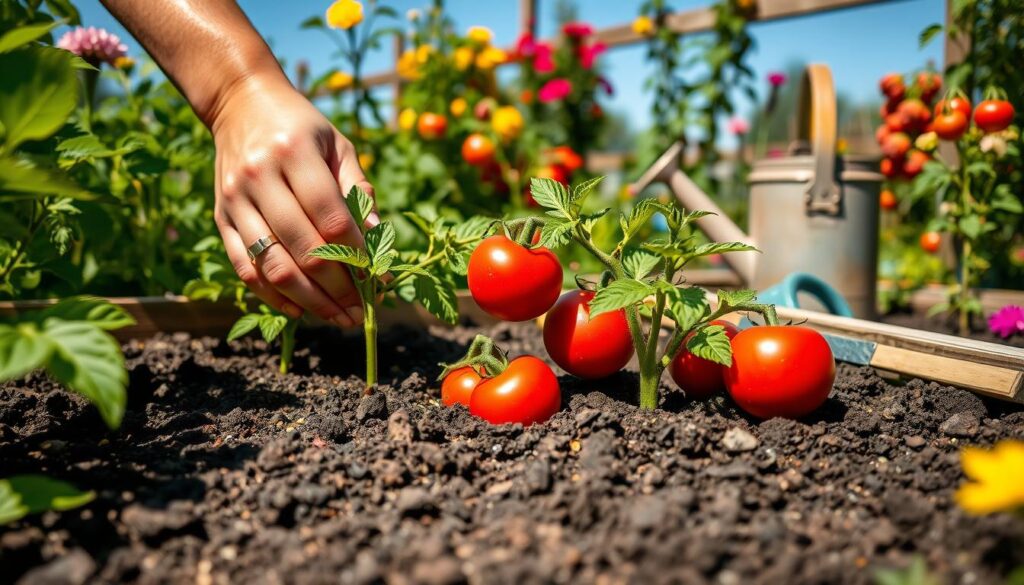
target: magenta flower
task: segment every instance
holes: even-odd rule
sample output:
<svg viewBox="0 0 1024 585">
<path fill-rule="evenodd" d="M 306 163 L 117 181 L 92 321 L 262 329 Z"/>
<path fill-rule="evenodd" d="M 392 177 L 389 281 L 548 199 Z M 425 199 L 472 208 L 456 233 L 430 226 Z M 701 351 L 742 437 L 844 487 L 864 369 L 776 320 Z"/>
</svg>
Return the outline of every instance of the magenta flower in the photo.
<svg viewBox="0 0 1024 585">
<path fill-rule="evenodd" d="M 729 132 L 737 136 L 742 136 L 747 134 L 750 129 L 749 123 L 744 119 L 738 116 L 730 119 L 727 124 Z"/>
<path fill-rule="evenodd" d="M 781 86 L 786 83 L 787 79 L 788 79 L 785 73 L 781 72 L 772 72 L 768 74 L 767 79 L 770 85 L 776 88 Z"/>
<path fill-rule="evenodd" d="M 94 27 L 78 27 L 67 32 L 58 40 L 57 47 L 66 50 L 79 56 L 96 67 L 101 63 L 113 65 L 114 60 L 125 55 L 127 51 L 127 46 L 121 42 L 119 37 L 103 29 L 98 29 Z"/>
<path fill-rule="evenodd" d="M 988 320 L 989 329 L 994 333 L 1005 339 L 1017 334 L 1024 334 L 1024 307 L 1020 306 L 1008 305 L 991 315 Z"/>
<path fill-rule="evenodd" d="M 568 22 L 563 27 L 563 31 L 568 37 L 577 38 L 585 37 L 593 34 L 594 30 L 592 26 L 586 23 L 578 22 Z"/>
<path fill-rule="evenodd" d="M 534 52 L 534 59 L 533 64 L 534 70 L 538 73 L 549 73 L 555 70 L 555 64 L 553 58 L 553 50 L 550 45 L 543 43 L 536 43 L 533 48 Z"/>
<path fill-rule="evenodd" d="M 581 46 L 579 50 L 579 56 L 583 67 L 588 70 L 592 68 L 597 58 L 608 49 L 605 43 L 597 42 L 587 46 Z"/>
<path fill-rule="evenodd" d="M 569 80 L 562 78 L 557 78 L 549 81 L 538 90 L 538 99 L 542 102 L 546 103 L 563 99 L 569 95 L 572 91 L 572 85 Z"/>
<path fill-rule="evenodd" d="M 529 32 L 524 32 L 519 38 L 516 43 L 515 55 L 519 58 L 531 58 L 535 56 L 537 47 L 537 43 L 534 38 L 533 34 Z"/>
</svg>

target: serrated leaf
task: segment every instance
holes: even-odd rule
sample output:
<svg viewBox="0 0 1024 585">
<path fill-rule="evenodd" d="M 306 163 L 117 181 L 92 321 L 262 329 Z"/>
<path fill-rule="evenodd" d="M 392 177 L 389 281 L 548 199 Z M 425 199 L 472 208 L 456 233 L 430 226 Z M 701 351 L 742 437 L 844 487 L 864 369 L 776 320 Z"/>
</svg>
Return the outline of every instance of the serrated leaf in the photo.
<svg viewBox="0 0 1024 585">
<path fill-rule="evenodd" d="M 402 214 L 426 235 L 431 235 L 433 231 L 429 222 L 422 216 L 414 212 L 407 211 Z"/>
<path fill-rule="evenodd" d="M 687 339 L 686 346 L 689 351 L 698 357 L 726 366 L 732 366 L 732 354 L 730 340 L 723 327 L 719 325 L 710 325 L 702 328 Z"/>
<path fill-rule="evenodd" d="M 605 177 L 599 176 L 577 184 L 572 188 L 571 197 L 572 202 L 578 205 L 582 203 L 594 190 L 602 181 Z"/>
<path fill-rule="evenodd" d="M 414 299 L 435 316 L 446 323 L 455 324 L 458 319 L 458 311 L 457 298 L 453 285 L 433 275 L 427 276 L 417 276 L 414 281 Z"/>
<path fill-rule="evenodd" d="M 427 276 L 430 274 L 420 266 L 408 264 L 399 264 L 397 265 L 391 265 L 390 271 L 395 274 L 410 272 L 417 275 Z"/>
<path fill-rule="evenodd" d="M 473 216 L 467 220 L 457 223 L 453 228 L 452 232 L 457 240 L 478 240 L 484 237 L 491 229 L 495 222 L 491 218 L 480 216 Z M 466 245 L 474 245 L 472 244 L 463 244 Z"/>
<path fill-rule="evenodd" d="M 236 321 L 229 332 L 226 339 L 230 342 L 238 339 L 254 330 L 259 326 L 261 315 L 257 314 L 245 314 Z"/>
<path fill-rule="evenodd" d="M 52 377 L 72 390 L 82 395 L 95 405 L 110 428 L 117 428 L 123 416 L 126 400 L 127 373 L 124 366 L 124 359 L 117 341 L 106 332 L 92 324 L 83 322 L 70 322 L 52 318 L 45 321 L 44 330 L 54 347 L 47 370 Z"/>
<path fill-rule="evenodd" d="M 617 310 L 640 303 L 648 296 L 654 293 L 655 289 L 650 285 L 634 279 L 614 280 L 607 286 L 597 291 L 595 296 L 590 303 L 590 315 L 592 319 L 600 314 Z"/>
<path fill-rule="evenodd" d="M 541 238 L 538 245 L 551 249 L 555 249 L 569 244 L 572 240 L 573 229 L 578 225 L 578 221 L 563 219 L 552 219 L 546 221 L 541 230 Z"/>
<path fill-rule="evenodd" d="M 679 329 L 685 331 L 690 329 L 704 318 L 710 311 L 710 306 L 703 290 L 697 287 L 673 287 L 666 292 L 667 301 L 666 309 L 669 316 L 676 324 Z"/>
<path fill-rule="evenodd" d="M 366 268 L 371 264 L 365 250 L 348 246 L 337 244 L 326 244 L 318 247 L 311 251 L 309 255 L 328 260 L 345 263 L 358 268 Z"/>
<path fill-rule="evenodd" d="M 365 235 L 366 250 L 371 260 L 371 264 L 375 265 L 381 261 L 383 257 L 393 250 L 393 246 L 396 239 L 396 232 L 391 222 L 385 221 L 367 231 Z"/>
<path fill-rule="evenodd" d="M 658 266 L 661 261 L 661 257 L 646 250 L 640 249 L 629 249 L 624 253 L 622 261 L 623 267 L 628 277 L 636 279 L 642 279 L 648 275 Z"/>
<path fill-rule="evenodd" d="M 55 305 L 45 309 L 36 317 L 40 323 L 47 318 L 54 317 L 69 321 L 87 321 L 104 330 L 114 330 L 136 324 L 136 319 L 123 308 L 115 305 L 101 298 L 88 296 L 77 296 L 62 300 Z"/>
<path fill-rule="evenodd" d="M 371 268 L 371 274 L 378 277 L 388 273 L 393 263 L 398 257 L 398 252 L 394 250 L 389 250 L 375 260 Z"/>
<path fill-rule="evenodd" d="M 717 293 L 718 302 L 720 306 L 737 307 L 749 304 L 756 301 L 756 291 L 748 289 L 744 289 L 734 291 L 718 290 Z"/>
<path fill-rule="evenodd" d="M 288 319 L 286 316 L 274 314 L 264 314 L 259 317 L 258 323 L 261 334 L 264 340 L 269 343 L 273 342 L 280 334 L 288 324 Z"/>
<path fill-rule="evenodd" d="M 459 252 L 450 247 L 445 247 L 445 257 L 450 267 L 456 274 L 465 275 L 468 273 L 468 262 L 469 252 Z"/>
<path fill-rule="evenodd" d="M 699 245 L 689 253 L 683 254 L 687 261 L 706 256 L 731 252 L 750 251 L 760 251 L 754 246 L 739 242 L 712 242 Z"/>
<path fill-rule="evenodd" d="M 349 210 L 354 220 L 361 230 L 364 229 L 365 222 L 374 208 L 374 201 L 363 189 L 358 186 L 353 186 L 345 199 Z"/>
<path fill-rule="evenodd" d="M 83 492 L 68 483 L 40 475 L 18 475 L 0 480 L 0 525 L 4 525 L 31 514 L 47 511 L 63 511 L 79 507 L 92 501 L 96 497 L 94 492 Z"/>
<path fill-rule="evenodd" d="M 569 193 L 565 185 L 558 181 L 546 178 L 532 178 L 531 183 L 531 195 L 538 205 L 553 212 L 550 215 L 567 219 L 574 219 L 571 207 Z"/>
</svg>

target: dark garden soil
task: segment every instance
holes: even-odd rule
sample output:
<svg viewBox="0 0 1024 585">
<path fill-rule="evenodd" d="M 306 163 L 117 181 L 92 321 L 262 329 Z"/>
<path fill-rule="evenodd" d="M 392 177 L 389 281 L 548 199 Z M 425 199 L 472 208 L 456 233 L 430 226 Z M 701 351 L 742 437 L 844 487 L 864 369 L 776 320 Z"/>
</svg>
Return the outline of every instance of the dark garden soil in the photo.
<svg viewBox="0 0 1024 585">
<path fill-rule="evenodd" d="M 584 383 L 562 375 L 563 408 L 551 421 L 529 428 L 488 426 L 461 408 L 445 409 L 437 401 L 436 361 L 455 359 L 477 330 L 463 328 L 425 333 L 398 330 L 381 336 L 382 378 L 394 382 L 367 400 L 359 398 L 360 339 L 331 332 L 303 332 L 294 375 L 279 376 L 262 342 L 233 343 L 175 335 L 125 345 L 131 376 L 129 410 L 119 432 L 106 432 L 95 411 L 40 377 L 0 386 L 0 475 L 40 471 L 97 491 L 98 499 L 82 510 L 32 517 L 0 531 L 0 581 L 27 583 L 398 583 L 865 583 L 878 567 L 906 566 L 917 553 L 952 583 L 993 583 L 1024 561 L 1024 523 L 1012 516 L 967 517 L 951 500 L 961 477 L 958 452 L 963 445 L 1024 436 L 1024 410 L 917 379 L 895 386 L 866 369 L 843 365 L 830 402 L 807 421 L 754 421 L 737 412 L 726 399 L 692 403 L 670 389 L 659 412 L 642 412 L 634 406 L 635 377 L 627 372 L 600 383 Z M 490 332 L 515 355 L 528 350 L 545 356 L 534 325 L 502 325 Z"/>
<path fill-rule="evenodd" d="M 928 317 L 926 313 L 899 312 L 883 316 L 880 320 L 889 324 L 918 329 L 950 335 L 959 335 L 955 320 L 956 319 L 947 315 L 939 315 Z M 972 325 L 969 337 L 978 340 L 1024 348 L 1024 335 L 1016 335 L 1005 339 L 990 331 L 983 319 L 977 318 Z"/>
</svg>

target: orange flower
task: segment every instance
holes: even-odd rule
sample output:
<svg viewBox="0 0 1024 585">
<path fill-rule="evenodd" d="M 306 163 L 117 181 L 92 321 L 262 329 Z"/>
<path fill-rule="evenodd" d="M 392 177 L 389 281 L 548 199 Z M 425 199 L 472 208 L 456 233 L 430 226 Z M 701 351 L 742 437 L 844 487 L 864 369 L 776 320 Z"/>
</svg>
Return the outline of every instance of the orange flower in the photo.
<svg viewBox="0 0 1024 585">
<path fill-rule="evenodd" d="M 359 2 L 355 0 L 337 0 L 326 10 L 326 22 L 329 27 L 339 29 L 349 29 L 359 24 L 363 21 L 363 5 Z"/>
<path fill-rule="evenodd" d="M 467 101 L 463 98 L 459 97 L 454 99 L 450 104 L 450 111 L 453 116 L 460 117 L 467 111 L 468 107 Z"/>
</svg>

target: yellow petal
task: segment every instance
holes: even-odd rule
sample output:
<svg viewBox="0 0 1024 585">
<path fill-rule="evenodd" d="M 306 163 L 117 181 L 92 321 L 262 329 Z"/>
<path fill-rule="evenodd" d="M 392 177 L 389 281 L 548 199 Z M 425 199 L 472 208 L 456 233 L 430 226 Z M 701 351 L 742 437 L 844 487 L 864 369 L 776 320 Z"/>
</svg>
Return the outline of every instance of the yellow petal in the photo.
<svg viewBox="0 0 1024 585">
<path fill-rule="evenodd" d="M 455 49 L 453 58 L 456 68 L 461 71 L 467 70 L 474 60 L 474 51 L 469 47 L 463 46 Z"/>
<path fill-rule="evenodd" d="M 333 92 L 340 91 L 350 86 L 353 81 L 352 75 L 344 72 L 337 71 L 330 76 L 325 83 L 326 88 Z"/>
<path fill-rule="evenodd" d="M 471 26 L 467 33 L 467 37 L 472 41 L 481 45 L 490 43 L 493 37 L 493 34 L 491 30 L 482 26 Z"/>
<path fill-rule="evenodd" d="M 326 10 L 326 21 L 328 26 L 332 28 L 343 29 L 348 29 L 361 23 L 363 19 L 363 7 L 361 3 L 355 0 L 337 0 Z"/>
<path fill-rule="evenodd" d="M 967 512 L 976 515 L 984 515 L 1002 511 L 1008 511 L 1024 505 L 1024 499 L 1011 491 L 1003 489 L 994 489 L 990 486 L 977 483 L 966 483 L 959 488 L 955 495 L 956 502 Z"/>
<path fill-rule="evenodd" d="M 407 131 L 412 129 L 416 124 L 418 117 L 416 111 L 411 108 L 405 108 L 400 113 L 398 122 L 401 129 Z"/>
</svg>

